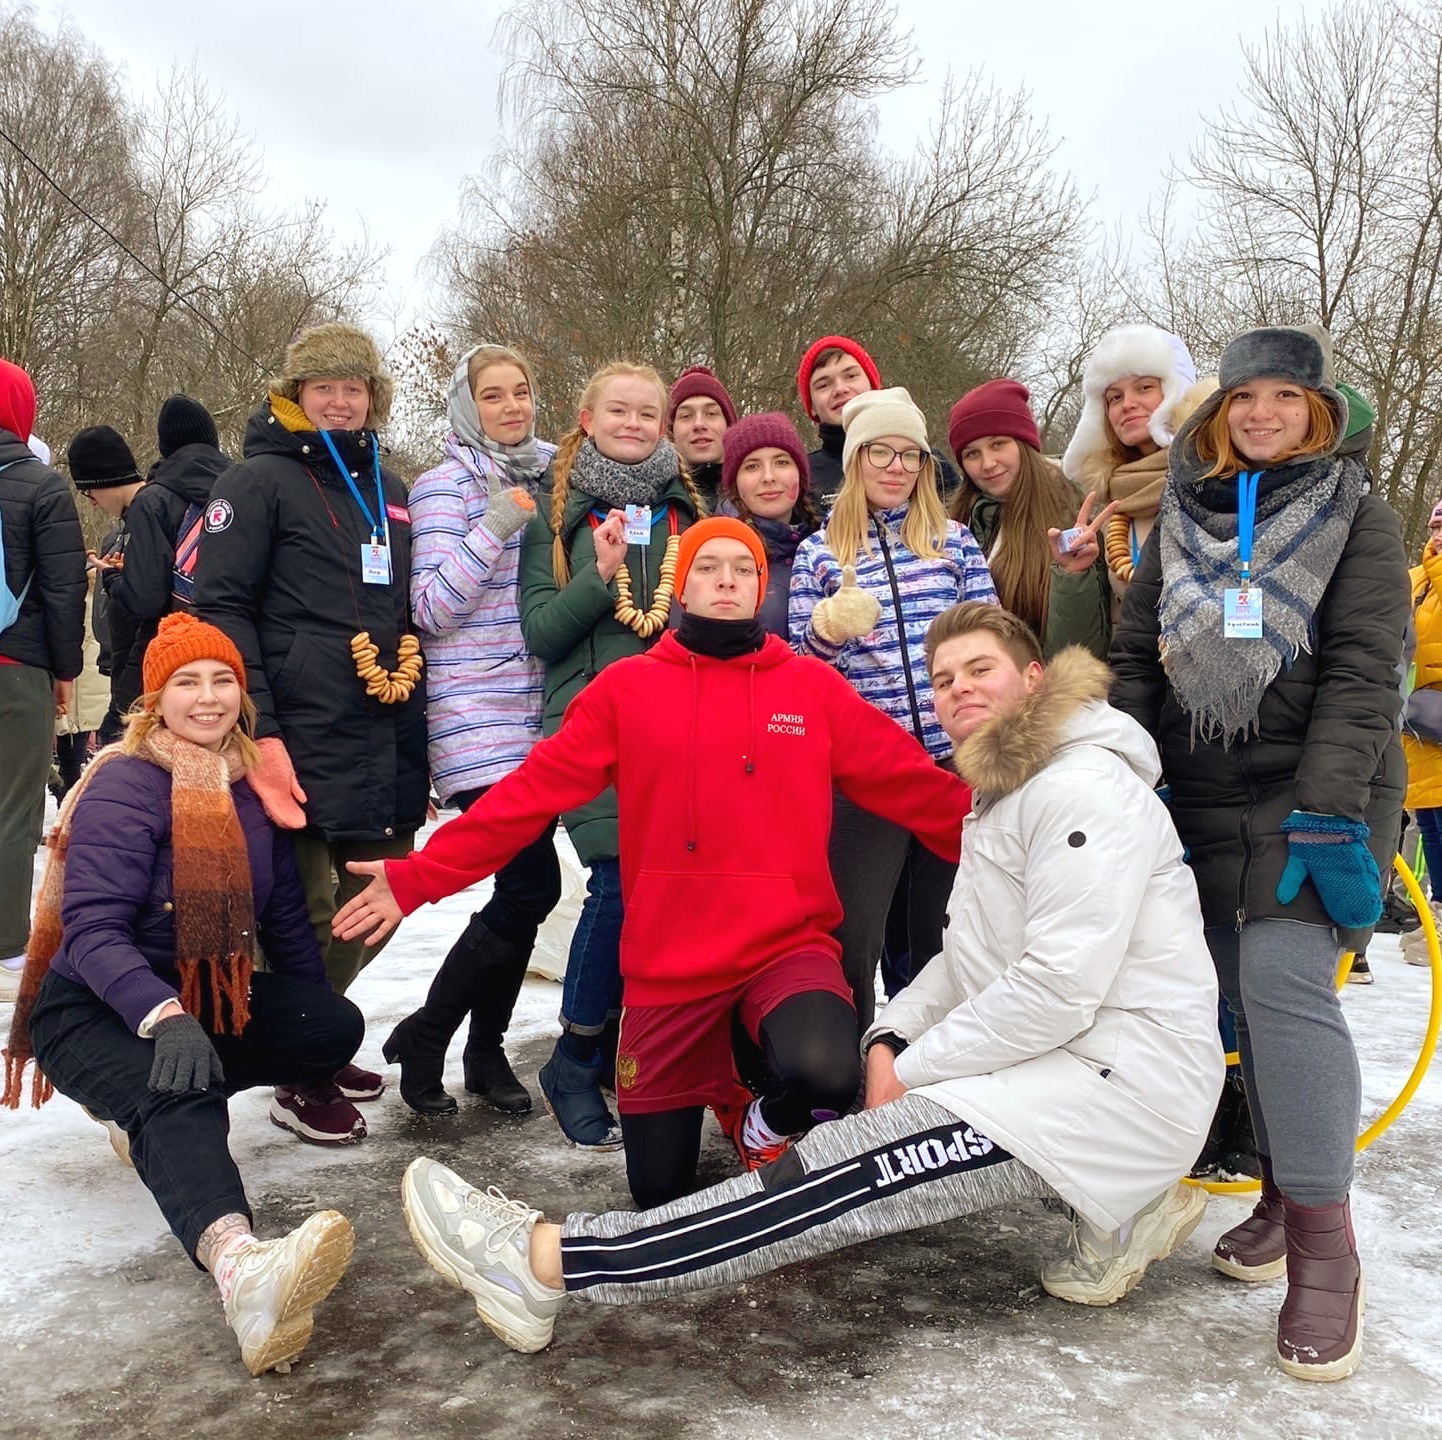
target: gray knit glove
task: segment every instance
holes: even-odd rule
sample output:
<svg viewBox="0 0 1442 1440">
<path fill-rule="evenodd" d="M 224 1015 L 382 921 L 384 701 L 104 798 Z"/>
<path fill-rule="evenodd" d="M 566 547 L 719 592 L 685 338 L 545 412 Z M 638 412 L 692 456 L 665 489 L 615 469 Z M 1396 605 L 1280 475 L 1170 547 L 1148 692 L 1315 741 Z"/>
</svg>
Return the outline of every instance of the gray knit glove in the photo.
<svg viewBox="0 0 1442 1440">
<path fill-rule="evenodd" d="M 866 636 L 875 628 L 881 613 L 880 601 L 857 585 L 855 566 L 847 565 L 843 567 L 841 587 L 833 594 L 820 600 L 812 610 L 811 624 L 817 635 L 828 644 L 837 645 Z"/>
<path fill-rule="evenodd" d="M 515 532 L 525 526 L 536 513 L 535 501 L 523 487 L 502 486 L 494 477 L 490 483 L 488 505 L 482 524 L 503 544 Z"/>
<path fill-rule="evenodd" d="M 208 1090 L 212 1084 L 221 1085 L 224 1081 L 223 1067 L 209 1037 L 198 1021 L 188 1013 L 168 1017 L 158 1022 L 152 1030 L 155 1053 L 148 1084 L 152 1091 L 176 1093 Z"/>
</svg>

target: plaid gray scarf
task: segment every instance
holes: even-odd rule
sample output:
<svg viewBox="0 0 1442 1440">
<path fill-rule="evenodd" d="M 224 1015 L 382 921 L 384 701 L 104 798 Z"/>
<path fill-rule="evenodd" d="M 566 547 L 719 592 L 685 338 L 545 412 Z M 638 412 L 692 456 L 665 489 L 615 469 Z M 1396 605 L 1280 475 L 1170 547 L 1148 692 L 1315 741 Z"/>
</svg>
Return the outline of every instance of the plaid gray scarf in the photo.
<svg viewBox="0 0 1442 1440">
<path fill-rule="evenodd" d="M 1274 472 L 1267 478 L 1284 480 L 1258 497 L 1251 586 L 1263 595 L 1263 638 L 1231 639 L 1223 634 L 1224 590 L 1240 585 L 1235 477 L 1230 482 L 1231 505 L 1216 510 L 1202 503 L 1203 490 L 1217 481 L 1198 484 L 1172 478 L 1163 492 L 1158 522 L 1162 576 L 1160 619 L 1163 663 L 1176 698 L 1191 717 L 1194 737 L 1226 746 L 1255 726 L 1263 694 L 1282 669 L 1312 647 L 1314 613 L 1337 565 L 1367 483 L 1364 468 L 1352 458 L 1329 456 Z"/>
</svg>

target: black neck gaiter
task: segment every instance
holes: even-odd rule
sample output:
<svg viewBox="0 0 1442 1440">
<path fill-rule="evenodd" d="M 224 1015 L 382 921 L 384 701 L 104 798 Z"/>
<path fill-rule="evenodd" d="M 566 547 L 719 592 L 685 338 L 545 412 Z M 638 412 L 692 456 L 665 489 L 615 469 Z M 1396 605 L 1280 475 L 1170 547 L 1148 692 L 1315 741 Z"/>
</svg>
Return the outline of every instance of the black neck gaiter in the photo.
<svg viewBox="0 0 1442 1440">
<path fill-rule="evenodd" d="M 768 634 L 759 620 L 728 620 L 698 616 L 684 612 L 676 630 L 676 638 L 681 645 L 695 653 L 722 660 L 732 659 L 761 650 Z"/>
</svg>

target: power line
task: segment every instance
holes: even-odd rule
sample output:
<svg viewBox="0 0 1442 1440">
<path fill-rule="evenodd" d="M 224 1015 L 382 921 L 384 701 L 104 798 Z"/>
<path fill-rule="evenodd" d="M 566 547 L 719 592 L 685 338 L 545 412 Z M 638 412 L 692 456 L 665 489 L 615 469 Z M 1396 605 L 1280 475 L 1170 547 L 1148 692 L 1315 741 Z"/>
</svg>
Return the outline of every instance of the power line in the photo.
<svg viewBox="0 0 1442 1440">
<path fill-rule="evenodd" d="M 244 358 L 250 361 L 261 375 L 267 374 L 267 367 L 223 330 L 204 312 L 187 297 L 177 290 L 160 274 L 118 237 L 110 227 L 80 204 L 4 127 L 0 125 L 0 136 L 12 146 L 69 205 L 111 240 L 113 244 L 163 287 L 172 296 L 199 319 L 222 341 Z"/>
</svg>

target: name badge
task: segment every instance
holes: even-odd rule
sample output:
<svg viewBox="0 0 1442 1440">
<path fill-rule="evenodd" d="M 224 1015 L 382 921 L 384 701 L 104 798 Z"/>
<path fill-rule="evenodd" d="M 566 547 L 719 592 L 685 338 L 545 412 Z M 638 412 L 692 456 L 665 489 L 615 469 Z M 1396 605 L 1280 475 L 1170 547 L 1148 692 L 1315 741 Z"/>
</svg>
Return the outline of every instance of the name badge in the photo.
<svg viewBox="0 0 1442 1440">
<path fill-rule="evenodd" d="M 387 585 L 391 584 L 391 569 L 388 546 L 381 544 L 366 544 L 361 547 L 361 564 L 363 583 L 368 584 Z"/>
<path fill-rule="evenodd" d="M 624 510 L 625 518 L 624 527 L 626 544 L 648 545 L 651 537 L 652 520 L 651 507 L 644 505 L 627 505 Z"/>
<path fill-rule="evenodd" d="M 1260 590 L 1231 588 L 1224 591 L 1224 638 L 1259 639 L 1263 637 L 1263 595 Z"/>
</svg>

